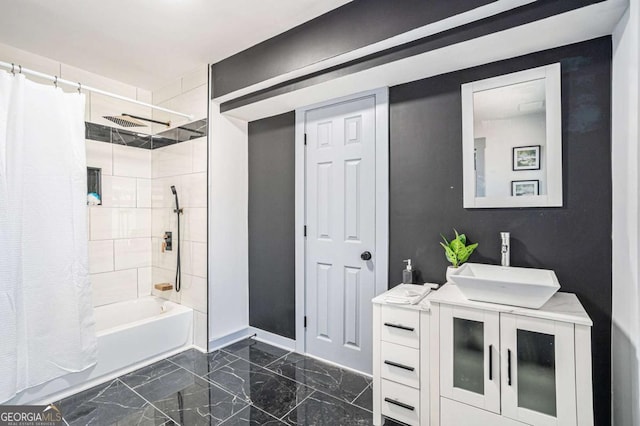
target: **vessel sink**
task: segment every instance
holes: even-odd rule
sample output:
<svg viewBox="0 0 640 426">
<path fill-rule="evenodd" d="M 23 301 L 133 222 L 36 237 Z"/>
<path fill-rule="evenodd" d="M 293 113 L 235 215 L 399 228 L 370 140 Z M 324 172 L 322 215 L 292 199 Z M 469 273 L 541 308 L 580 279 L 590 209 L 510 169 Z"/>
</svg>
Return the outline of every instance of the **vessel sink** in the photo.
<svg viewBox="0 0 640 426">
<path fill-rule="evenodd" d="M 516 267 L 506 267 L 494 265 L 471 263 L 467 263 L 460 267 L 450 276 L 450 280 L 455 284 L 466 298 L 471 300 L 539 309 L 561 288 L 554 270 L 550 270 Z"/>
</svg>

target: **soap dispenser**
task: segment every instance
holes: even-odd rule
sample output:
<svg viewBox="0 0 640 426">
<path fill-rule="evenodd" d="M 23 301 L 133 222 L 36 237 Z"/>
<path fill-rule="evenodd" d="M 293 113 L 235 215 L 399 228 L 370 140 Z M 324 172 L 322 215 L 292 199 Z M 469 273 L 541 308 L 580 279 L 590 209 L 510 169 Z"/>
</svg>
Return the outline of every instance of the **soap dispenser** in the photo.
<svg viewBox="0 0 640 426">
<path fill-rule="evenodd" d="M 414 271 L 412 266 L 411 259 L 406 259 L 408 260 L 403 260 L 403 262 L 407 263 L 406 269 L 403 270 L 402 277 L 402 283 L 407 284 L 414 284 L 415 282 L 415 271 Z"/>
</svg>

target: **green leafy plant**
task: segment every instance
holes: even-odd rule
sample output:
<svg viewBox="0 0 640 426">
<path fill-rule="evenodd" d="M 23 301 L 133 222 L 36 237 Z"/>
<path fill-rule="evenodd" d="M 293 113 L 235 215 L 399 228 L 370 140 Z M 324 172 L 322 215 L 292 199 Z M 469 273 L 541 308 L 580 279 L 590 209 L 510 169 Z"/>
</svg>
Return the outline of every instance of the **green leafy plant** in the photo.
<svg viewBox="0 0 640 426">
<path fill-rule="evenodd" d="M 467 240 L 465 234 L 459 234 L 454 228 L 455 238 L 449 241 L 442 235 L 444 242 L 440 242 L 440 245 L 444 248 L 447 261 L 451 263 L 454 268 L 458 267 L 468 260 L 473 251 L 478 247 L 478 243 L 467 245 Z"/>
</svg>

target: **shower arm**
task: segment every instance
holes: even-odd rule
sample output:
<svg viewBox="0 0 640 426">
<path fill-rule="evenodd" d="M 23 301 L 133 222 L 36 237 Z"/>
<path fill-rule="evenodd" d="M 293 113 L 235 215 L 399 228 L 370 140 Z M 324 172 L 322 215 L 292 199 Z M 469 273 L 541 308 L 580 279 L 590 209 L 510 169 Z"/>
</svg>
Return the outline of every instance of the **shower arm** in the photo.
<svg viewBox="0 0 640 426">
<path fill-rule="evenodd" d="M 137 100 L 93 87 L 83 85 L 79 82 L 75 82 L 63 79 L 56 76 L 50 75 L 33 70 L 25 68 L 20 65 L 0 61 L 0 67 L 6 68 L 10 72 L 15 75 L 16 73 L 33 76 L 49 80 L 56 85 L 62 84 L 68 86 L 75 87 L 79 92 L 82 90 L 99 94 L 131 103 L 183 117 L 193 121 L 193 115 L 183 113 Z"/>
</svg>

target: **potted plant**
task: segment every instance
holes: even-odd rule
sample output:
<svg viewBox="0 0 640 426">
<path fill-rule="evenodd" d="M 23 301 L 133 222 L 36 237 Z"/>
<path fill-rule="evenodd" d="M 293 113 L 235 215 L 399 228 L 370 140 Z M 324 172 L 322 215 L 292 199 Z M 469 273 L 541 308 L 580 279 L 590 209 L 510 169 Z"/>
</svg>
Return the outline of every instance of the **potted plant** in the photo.
<svg viewBox="0 0 640 426">
<path fill-rule="evenodd" d="M 465 234 L 459 234 L 454 228 L 455 238 L 449 241 L 442 235 L 441 235 L 444 241 L 439 243 L 444 249 L 446 258 L 452 265 L 447 268 L 446 277 L 448 282 L 451 274 L 461 265 L 468 260 L 473 251 L 478 247 L 478 243 L 471 244 L 467 245 L 467 240 Z"/>
</svg>

